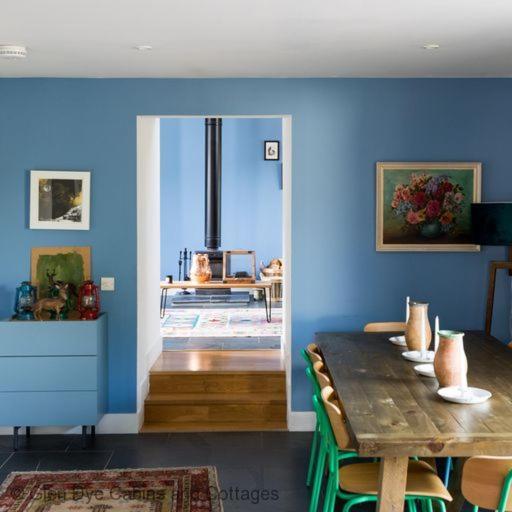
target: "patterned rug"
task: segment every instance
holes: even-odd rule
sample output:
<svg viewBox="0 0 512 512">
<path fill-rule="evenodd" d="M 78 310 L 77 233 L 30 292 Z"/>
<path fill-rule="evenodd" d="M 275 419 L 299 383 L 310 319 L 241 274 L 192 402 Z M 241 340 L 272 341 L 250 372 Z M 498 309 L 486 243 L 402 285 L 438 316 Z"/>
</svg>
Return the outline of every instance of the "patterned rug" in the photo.
<svg viewBox="0 0 512 512">
<path fill-rule="evenodd" d="M 161 337 L 257 337 L 280 336 L 282 332 L 282 310 L 278 308 L 272 308 L 272 322 L 268 323 L 266 319 L 265 310 L 257 308 L 216 308 L 214 309 L 167 309 L 161 324 Z"/>
<path fill-rule="evenodd" d="M 0 512 L 170 512 L 223 512 L 222 503 L 219 497 L 219 487 L 215 467 L 198 467 L 196 468 L 167 468 L 157 469 L 51 472 L 31 472 L 11 473 L 0 488 Z"/>
</svg>

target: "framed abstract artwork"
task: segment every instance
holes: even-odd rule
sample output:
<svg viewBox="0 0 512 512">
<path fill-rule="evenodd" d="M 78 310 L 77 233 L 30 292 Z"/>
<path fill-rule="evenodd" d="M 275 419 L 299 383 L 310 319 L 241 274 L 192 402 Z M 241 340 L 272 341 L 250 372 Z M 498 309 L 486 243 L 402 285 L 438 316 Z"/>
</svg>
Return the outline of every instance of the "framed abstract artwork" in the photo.
<svg viewBox="0 0 512 512">
<path fill-rule="evenodd" d="M 88 230 L 90 222 L 90 172 L 66 171 L 52 171 L 32 170 L 30 184 L 30 229 Z"/>
<path fill-rule="evenodd" d="M 471 204 L 481 201 L 481 162 L 438 162 L 432 163 L 410 162 L 378 162 L 376 171 L 376 251 L 479 251 L 480 247 L 473 242 L 471 223 Z"/>
</svg>

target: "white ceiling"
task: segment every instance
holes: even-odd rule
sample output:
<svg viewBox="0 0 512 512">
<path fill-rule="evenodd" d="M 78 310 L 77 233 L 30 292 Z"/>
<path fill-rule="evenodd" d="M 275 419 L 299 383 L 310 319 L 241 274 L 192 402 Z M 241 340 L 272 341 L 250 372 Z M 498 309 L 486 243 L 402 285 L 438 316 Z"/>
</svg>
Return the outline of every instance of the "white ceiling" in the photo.
<svg viewBox="0 0 512 512">
<path fill-rule="evenodd" d="M 57 77 L 307 77 L 360 76 L 403 77 L 428 76 L 512 76 L 512 0 L 136 0 L 1 0 L 0 5 L 0 44 L 22 44 L 29 48 L 29 57 L 23 61 L 0 61 L 0 77 L 48 76 Z M 142 44 L 153 45 L 153 52 L 135 52 L 131 47 Z M 428 51 L 421 47 L 427 43 L 439 43 L 440 50 Z"/>
</svg>

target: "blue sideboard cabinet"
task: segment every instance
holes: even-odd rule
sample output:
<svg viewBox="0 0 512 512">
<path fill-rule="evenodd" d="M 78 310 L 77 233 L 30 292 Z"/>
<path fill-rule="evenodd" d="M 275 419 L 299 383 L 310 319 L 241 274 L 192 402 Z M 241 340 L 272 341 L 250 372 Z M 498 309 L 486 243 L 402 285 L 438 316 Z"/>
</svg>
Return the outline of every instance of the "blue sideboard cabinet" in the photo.
<svg viewBox="0 0 512 512">
<path fill-rule="evenodd" d="M 91 426 L 91 435 L 95 434 L 95 427 L 107 409 L 107 315 L 102 313 L 96 321 L 0 321 L 0 426 L 12 426 L 14 430 L 14 445 L 17 449 L 19 427 L 26 427 L 26 435 L 30 435 L 30 426 L 82 426 L 82 443 L 86 442 L 87 426 Z"/>
</svg>

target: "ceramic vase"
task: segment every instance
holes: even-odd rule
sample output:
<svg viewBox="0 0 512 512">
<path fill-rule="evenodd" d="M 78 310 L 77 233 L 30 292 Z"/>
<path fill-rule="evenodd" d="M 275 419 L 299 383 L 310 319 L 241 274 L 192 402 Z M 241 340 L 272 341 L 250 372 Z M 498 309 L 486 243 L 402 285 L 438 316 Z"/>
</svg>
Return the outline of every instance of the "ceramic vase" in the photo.
<svg viewBox="0 0 512 512">
<path fill-rule="evenodd" d="M 413 351 L 420 351 L 422 348 L 422 340 L 424 335 L 425 344 L 424 347 L 428 351 L 432 338 L 432 333 L 428 317 L 428 303 L 417 302 L 411 301 L 409 304 L 409 318 L 407 324 L 405 336 L 408 350 Z"/>
<path fill-rule="evenodd" d="M 192 282 L 199 283 L 204 283 L 210 281 L 212 274 L 209 262 L 209 258 L 207 254 L 193 254 L 192 264 L 190 272 L 190 278 Z"/>
<path fill-rule="evenodd" d="M 467 370 L 468 366 L 463 344 L 463 339 L 464 333 L 455 331 L 439 331 L 439 344 L 434 361 L 434 371 L 440 387 L 460 386 L 467 387 Z"/>
</svg>

